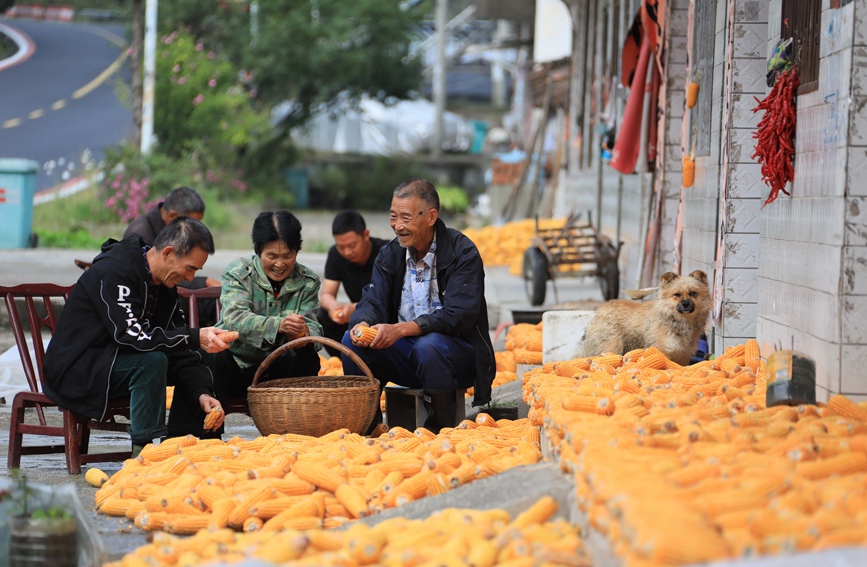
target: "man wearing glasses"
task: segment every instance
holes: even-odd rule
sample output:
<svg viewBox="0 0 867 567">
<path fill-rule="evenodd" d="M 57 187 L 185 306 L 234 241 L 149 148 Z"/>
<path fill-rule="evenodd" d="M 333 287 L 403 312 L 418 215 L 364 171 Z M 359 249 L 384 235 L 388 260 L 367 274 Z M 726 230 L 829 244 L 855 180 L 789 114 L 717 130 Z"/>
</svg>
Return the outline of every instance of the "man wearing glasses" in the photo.
<svg viewBox="0 0 867 567">
<path fill-rule="evenodd" d="M 438 218 L 439 198 L 433 183 L 422 179 L 414 179 L 403 183 L 394 190 L 389 222 L 397 237 L 383 247 L 376 259 L 370 285 L 366 287 L 350 320 L 350 329 L 343 339 L 343 344 L 355 351 L 377 377 L 387 379 L 409 388 L 421 388 L 428 417 L 424 426 L 433 432 L 456 425 L 456 388 L 474 387 L 474 407 L 490 402 L 491 385 L 495 375 L 494 353 L 489 333 L 486 302 L 484 296 L 484 267 L 476 245 L 459 231 L 447 228 Z M 343 355 L 344 375 L 360 375 L 364 374 L 351 359 Z M 377 330 L 375 338 L 366 342 L 358 336 L 357 329 L 369 326 Z M 380 414 L 371 427 L 382 421 Z"/>
</svg>

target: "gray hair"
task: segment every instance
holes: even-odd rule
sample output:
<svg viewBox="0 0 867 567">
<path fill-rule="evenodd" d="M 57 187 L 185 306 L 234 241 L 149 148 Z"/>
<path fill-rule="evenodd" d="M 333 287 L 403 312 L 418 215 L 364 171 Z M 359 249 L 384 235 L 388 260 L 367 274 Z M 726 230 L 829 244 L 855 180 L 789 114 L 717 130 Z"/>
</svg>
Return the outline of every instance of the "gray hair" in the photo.
<svg viewBox="0 0 867 567">
<path fill-rule="evenodd" d="M 180 186 L 171 190 L 168 194 L 164 202 L 164 209 L 168 212 L 174 211 L 181 216 L 186 216 L 192 214 L 204 214 L 205 210 L 205 204 L 201 196 L 192 188 L 185 186 Z"/>
<path fill-rule="evenodd" d="M 393 197 L 402 199 L 407 198 L 417 197 L 424 202 L 431 208 L 439 212 L 440 203 L 438 194 L 436 188 L 430 181 L 423 179 L 412 179 L 402 183 L 394 190 Z"/>
<path fill-rule="evenodd" d="M 195 248 L 200 248 L 212 256 L 215 252 L 214 242 L 209 229 L 202 223 L 192 218 L 180 216 L 174 219 L 158 233 L 153 246 L 158 251 L 168 246 L 173 247 L 176 257 L 184 257 L 191 253 Z"/>
</svg>

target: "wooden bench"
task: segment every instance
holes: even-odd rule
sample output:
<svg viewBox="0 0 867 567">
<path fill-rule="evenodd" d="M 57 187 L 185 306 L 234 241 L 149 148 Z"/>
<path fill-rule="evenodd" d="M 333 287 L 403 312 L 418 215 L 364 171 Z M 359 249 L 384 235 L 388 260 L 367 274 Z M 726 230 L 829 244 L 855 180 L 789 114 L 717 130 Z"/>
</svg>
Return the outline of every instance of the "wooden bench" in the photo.
<svg viewBox="0 0 867 567">
<path fill-rule="evenodd" d="M 389 428 L 399 426 L 411 431 L 424 426 L 425 420 L 429 417 L 422 398 L 423 394 L 423 389 L 412 388 L 396 385 L 388 385 L 384 387 L 386 404 L 386 421 Z M 447 425 L 453 427 L 466 418 L 465 399 L 466 389 L 457 388 L 456 393 L 456 420 L 454 424 Z"/>
</svg>

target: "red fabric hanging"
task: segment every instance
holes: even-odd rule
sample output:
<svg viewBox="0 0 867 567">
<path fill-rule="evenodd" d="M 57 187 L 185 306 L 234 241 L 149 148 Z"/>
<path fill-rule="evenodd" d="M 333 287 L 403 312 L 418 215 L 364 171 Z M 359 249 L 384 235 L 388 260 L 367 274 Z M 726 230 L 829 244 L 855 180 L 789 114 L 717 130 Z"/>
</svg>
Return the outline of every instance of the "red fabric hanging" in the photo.
<svg viewBox="0 0 867 567">
<path fill-rule="evenodd" d="M 640 54 L 636 65 L 631 87 L 610 162 L 611 167 L 624 174 L 630 174 L 635 171 L 640 151 L 641 141 L 641 130 L 643 111 L 646 79 L 651 57 L 652 50 L 648 37 L 644 36 L 641 46 Z"/>
</svg>

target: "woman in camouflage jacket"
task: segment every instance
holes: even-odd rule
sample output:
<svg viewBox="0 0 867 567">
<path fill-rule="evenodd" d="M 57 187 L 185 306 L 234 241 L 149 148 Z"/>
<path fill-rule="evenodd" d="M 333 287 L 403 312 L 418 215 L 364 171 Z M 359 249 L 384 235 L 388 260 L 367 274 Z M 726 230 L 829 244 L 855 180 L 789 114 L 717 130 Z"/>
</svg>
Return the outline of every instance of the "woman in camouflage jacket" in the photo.
<svg viewBox="0 0 867 567">
<path fill-rule="evenodd" d="M 222 274 L 222 314 L 217 327 L 239 332 L 239 338 L 233 342 L 229 350 L 215 356 L 214 367 L 217 398 L 244 396 L 261 362 L 283 343 L 309 335 L 322 336 L 322 329 L 315 316 L 319 303 L 320 279 L 312 270 L 296 262 L 297 254 L 301 247 L 301 224 L 291 212 L 283 210 L 276 212 L 262 212 L 255 221 L 252 232 L 255 255 L 231 262 Z M 320 368 L 319 358 L 313 344 L 291 350 L 272 362 L 259 380 L 317 375 Z"/>
</svg>

